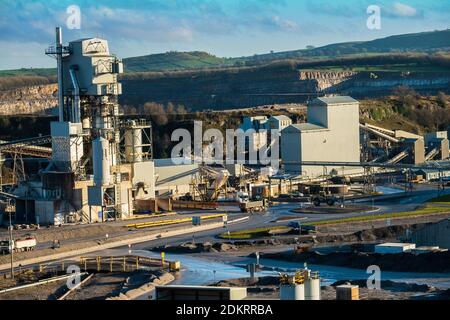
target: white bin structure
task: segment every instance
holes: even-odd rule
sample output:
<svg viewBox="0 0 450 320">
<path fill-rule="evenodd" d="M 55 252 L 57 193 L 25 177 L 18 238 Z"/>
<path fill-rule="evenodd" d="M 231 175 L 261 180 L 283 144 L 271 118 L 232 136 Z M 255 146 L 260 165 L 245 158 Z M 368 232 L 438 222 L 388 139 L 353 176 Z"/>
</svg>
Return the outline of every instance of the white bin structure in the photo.
<svg viewBox="0 0 450 320">
<path fill-rule="evenodd" d="M 303 284 L 282 284 L 280 287 L 280 300 L 305 300 L 305 285 Z"/>
<path fill-rule="evenodd" d="M 300 270 L 295 273 L 295 275 L 290 275 L 284 274 L 280 275 L 280 300 L 321 300 L 321 294 L 320 277 L 318 272 L 314 272 L 310 270 L 305 266 L 305 269 Z"/>
<path fill-rule="evenodd" d="M 305 286 L 305 300 L 321 300 L 321 295 L 320 278 L 308 278 L 310 279 L 306 279 L 304 286 Z"/>
</svg>

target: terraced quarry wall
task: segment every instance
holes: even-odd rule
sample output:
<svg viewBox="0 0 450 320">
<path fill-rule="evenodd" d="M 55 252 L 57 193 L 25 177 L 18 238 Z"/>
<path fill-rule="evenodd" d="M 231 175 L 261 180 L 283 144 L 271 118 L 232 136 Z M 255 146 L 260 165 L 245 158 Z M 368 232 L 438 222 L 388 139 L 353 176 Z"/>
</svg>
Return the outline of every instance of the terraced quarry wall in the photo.
<svg viewBox="0 0 450 320">
<path fill-rule="evenodd" d="M 212 72 L 200 75 L 190 74 L 184 74 L 137 79 L 123 79 L 123 95 L 121 99 L 123 104 L 133 105 L 148 102 L 169 103 L 182 104 L 194 110 L 252 107 L 263 105 L 290 103 L 302 103 L 320 94 L 345 94 L 360 98 L 368 98 L 381 95 L 390 94 L 395 87 L 402 86 L 408 86 L 420 92 L 434 94 L 440 91 L 450 91 L 450 73 L 416 72 L 363 71 L 359 72 L 347 71 L 321 71 L 269 70 L 237 71 L 232 73 L 218 72 Z"/>
<path fill-rule="evenodd" d="M 224 70 L 142 74 L 126 74 L 122 77 L 123 93 L 119 101 L 123 105 L 137 106 L 149 102 L 182 104 L 194 111 L 209 109 L 224 110 L 222 109 L 252 107 L 264 105 L 292 103 L 303 103 L 320 94 L 346 94 L 358 98 L 370 98 L 390 94 L 393 88 L 400 86 L 408 86 L 422 93 L 434 94 L 439 91 L 450 92 L 450 73 L 440 72 L 358 71 L 299 71 L 294 68 L 283 67 L 277 68 L 248 68 Z M 56 84 L 28 85 L 0 91 L 0 115 L 43 113 L 57 105 L 56 94 Z"/>
<path fill-rule="evenodd" d="M 137 79 L 130 79 L 125 76 L 122 82 L 123 87 L 122 104 L 140 104 L 150 101 L 161 103 L 171 102 L 175 104 L 182 104 L 194 110 L 209 109 L 220 109 L 257 106 L 278 103 L 291 103 L 301 101 L 305 101 L 308 96 L 315 95 L 317 90 L 315 81 L 299 81 L 297 70 L 260 70 L 212 71 L 203 74 L 183 73 L 166 76 Z"/>
<path fill-rule="evenodd" d="M 0 115 L 38 114 L 45 112 L 48 110 L 57 106 L 57 84 L 46 84 L 44 85 L 30 86 L 0 91 Z"/>
</svg>

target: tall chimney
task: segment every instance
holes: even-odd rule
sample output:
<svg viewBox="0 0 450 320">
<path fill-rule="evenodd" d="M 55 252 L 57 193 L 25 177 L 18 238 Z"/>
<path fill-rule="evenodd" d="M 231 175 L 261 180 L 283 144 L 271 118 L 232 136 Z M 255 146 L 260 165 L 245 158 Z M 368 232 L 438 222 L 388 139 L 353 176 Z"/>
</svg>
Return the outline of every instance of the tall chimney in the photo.
<svg viewBox="0 0 450 320">
<path fill-rule="evenodd" d="M 62 54 L 63 50 L 62 43 L 62 31 L 61 27 L 56 27 L 56 51 L 57 67 L 58 89 L 58 107 L 59 121 L 62 122 L 64 121 L 64 115 L 63 111 L 64 107 L 63 85 L 63 81 L 62 58 Z"/>
</svg>

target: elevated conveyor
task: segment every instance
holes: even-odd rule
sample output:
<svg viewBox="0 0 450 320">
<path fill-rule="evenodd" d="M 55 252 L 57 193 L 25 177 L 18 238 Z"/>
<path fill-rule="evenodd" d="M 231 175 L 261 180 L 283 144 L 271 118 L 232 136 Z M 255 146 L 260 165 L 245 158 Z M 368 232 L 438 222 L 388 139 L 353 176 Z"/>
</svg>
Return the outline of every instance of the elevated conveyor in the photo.
<svg viewBox="0 0 450 320">
<path fill-rule="evenodd" d="M 25 139 L 12 141 L 0 141 L 0 153 L 21 154 L 21 155 L 37 157 L 48 158 L 52 158 L 52 149 L 48 147 L 44 147 L 41 145 L 50 144 L 52 140 L 51 136 L 47 135 L 49 136 L 44 136 Z"/>
</svg>

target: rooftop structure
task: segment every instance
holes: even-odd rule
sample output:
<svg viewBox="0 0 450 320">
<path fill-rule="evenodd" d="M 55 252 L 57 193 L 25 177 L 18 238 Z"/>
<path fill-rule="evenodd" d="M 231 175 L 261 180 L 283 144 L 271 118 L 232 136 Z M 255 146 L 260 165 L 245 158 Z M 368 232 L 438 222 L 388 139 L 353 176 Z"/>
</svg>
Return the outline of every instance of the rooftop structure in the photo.
<svg viewBox="0 0 450 320">
<path fill-rule="evenodd" d="M 288 117 L 284 115 L 281 115 L 277 116 L 271 116 L 268 120 L 266 124 L 266 129 L 268 130 L 275 129 L 281 132 L 283 130 L 287 127 L 292 124 L 292 120 Z"/>
<path fill-rule="evenodd" d="M 335 97 L 331 98 L 319 98 L 314 100 L 308 105 L 307 112 L 307 123 L 290 125 L 281 132 L 281 157 L 286 173 L 294 173 L 312 177 L 328 174 L 332 170 L 342 170 L 342 168 L 327 167 L 324 173 L 324 167 L 314 166 L 302 166 L 300 162 L 305 161 L 353 162 L 360 162 L 359 117 L 359 102 L 350 97 Z"/>
</svg>

